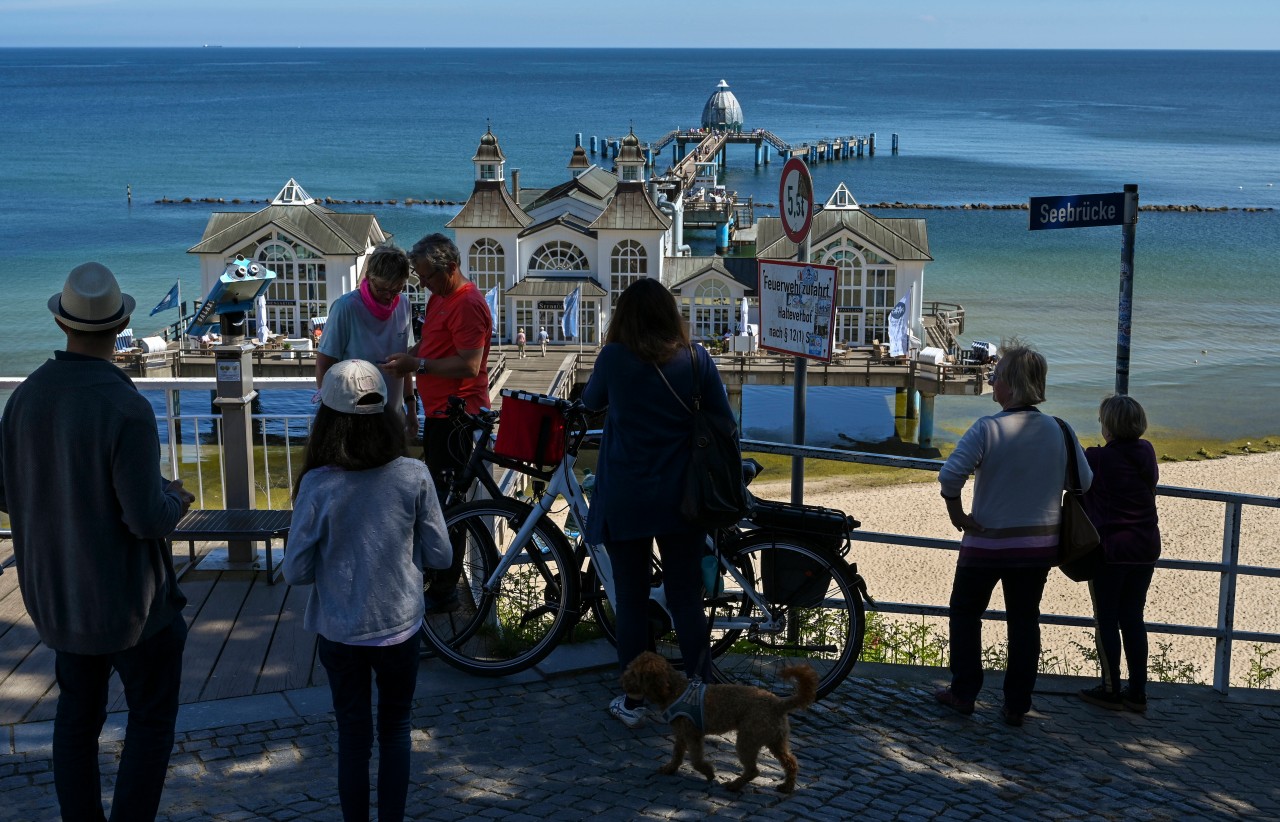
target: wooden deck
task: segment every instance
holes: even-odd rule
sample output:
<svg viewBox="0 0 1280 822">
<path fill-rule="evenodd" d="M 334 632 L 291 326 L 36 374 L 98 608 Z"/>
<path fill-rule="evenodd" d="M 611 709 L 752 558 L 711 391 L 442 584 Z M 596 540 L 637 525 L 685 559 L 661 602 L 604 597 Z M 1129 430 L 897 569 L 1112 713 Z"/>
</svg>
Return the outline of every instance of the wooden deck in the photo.
<svg viewBox="0 0 1280 822">
<path fill-rule="evenodd" d="M 185 612 L 190 631 L 185 649 L 180 702 L 185 704 L 326 684 L 327 678 L 316 657 L 316 636 L 301 627 L 308 589 L 279 583 L 268 586 L 266 574 L 243 571 L 203 571 L 196 567 L 181 577 L 180 585 L 189 600 Z M 53 652 L 41 643 L 18 591 L 16 570 L 12 566 L 12 542 L 0 541 L 0 560 L 9 566 L 0 577 L 0 725 L 53 719 L 57 699 Z M 120 681 L 113 677 L 108 711 L 125 708 Z M 176 557 L 181 569 L 185 559 L 185 550 Z"/>
</svg>

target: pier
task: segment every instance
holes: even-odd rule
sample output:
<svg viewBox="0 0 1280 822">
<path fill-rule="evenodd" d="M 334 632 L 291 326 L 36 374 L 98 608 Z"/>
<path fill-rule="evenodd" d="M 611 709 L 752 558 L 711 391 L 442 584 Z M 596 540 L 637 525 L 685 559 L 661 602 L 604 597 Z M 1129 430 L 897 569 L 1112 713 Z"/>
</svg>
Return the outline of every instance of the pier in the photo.
<svg viewBox="0 0 1280 822">
<path fill-rule="evenodd" d="M 785 161 L 798 157 L 811 165 L 876 155 L 876 133 L 815 139 L 793 146 L 768 128 L 745 129 L 742 107 L 723 79 L 705 104 L 699 128 L 675 128 L 652 142 L 643 145 L 631 134 L 621 138 L 590 136 L 585 145 L 582 132 L 575 133 L 575 150 L 581 148 L 604 161 L 617 160 L 625 147 L 638 147 L 645 170 L 650 170 L 654 193 L 661 192 L 671 204 L 679 204 L 682 215 L 679 236 L 685 227 L 715 230 L 717 254 L 727 254 L 732 247 L 754 243 L 755 204 L 750 196 L 745 202 L 719 184 L 722 171 L 727 167 L 728 146 L 734 143 L 753 146 L 755 167 L 770 164 L 772 151 Z M 671 146 L 671 164 L 664 172 L 658 173 L 661 155 Z M 892 134 L 891 151 L 895 156 L 899 150 L 899 134 Z M 682 236 L 676 238 L 677 249 L 684 245 Z"/>
</svg>

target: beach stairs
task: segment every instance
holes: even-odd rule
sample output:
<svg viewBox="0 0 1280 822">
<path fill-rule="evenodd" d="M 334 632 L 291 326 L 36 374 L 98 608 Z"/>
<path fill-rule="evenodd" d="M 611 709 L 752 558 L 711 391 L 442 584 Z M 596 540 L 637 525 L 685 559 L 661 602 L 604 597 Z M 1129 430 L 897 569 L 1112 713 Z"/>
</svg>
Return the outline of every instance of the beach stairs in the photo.
<svg viewBox="0 0 1280 822">
<path fill-rule="evenodd" d="M 922 317 L 922 324 L 927 346 L 937 348 L 947 352 L 952 352 L 957 345 L 957 330 L 954 323 L 944 316 L 937 314 L 927 314 Z"/>
</svg>

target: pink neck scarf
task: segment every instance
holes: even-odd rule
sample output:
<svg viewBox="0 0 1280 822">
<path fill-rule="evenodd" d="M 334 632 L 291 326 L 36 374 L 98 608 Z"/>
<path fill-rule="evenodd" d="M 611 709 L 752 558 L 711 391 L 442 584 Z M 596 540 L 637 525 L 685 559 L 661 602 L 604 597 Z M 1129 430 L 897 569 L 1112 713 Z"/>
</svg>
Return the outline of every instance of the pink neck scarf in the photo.
<svg viewBox="0 0 1280 822">
<path fill-rule="evenodd" d="M 389 319 L 397 306 L 400 299 L 399 293 L 387 306 L 379 303 L 373 296 L 370 290 L 368 278 L 360 282 L 359 291 L 362 302 L 375 318 L 381 321 L 385 321 Z"/>
</svg>

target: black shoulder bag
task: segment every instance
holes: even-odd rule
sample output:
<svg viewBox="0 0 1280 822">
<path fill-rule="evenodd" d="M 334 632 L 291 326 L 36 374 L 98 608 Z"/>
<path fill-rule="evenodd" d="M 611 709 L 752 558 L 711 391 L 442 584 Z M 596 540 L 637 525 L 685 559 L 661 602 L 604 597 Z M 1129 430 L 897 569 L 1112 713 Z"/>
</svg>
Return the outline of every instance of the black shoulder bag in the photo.
<svg viewBox="0 0 1280 822">
<path fill-rule="evenodd" d="M 1103 554 L 1099 534 L 1087 515 L 1082 504 L 1083 491 L 1080 487 L 1074 438 L 1065 422 L 1058 418 L 1053 417 L 1062 430 L 1067 452 L 1067 474 L 1061 512 L 1059 539 L 1059 568 L 1072 580 L 1079 582 L 1094 579 L 1103 562 Z"/>
<path fill-rule="evenodd" d="M 658 366 L 653 365 L 675 398 L 692 416 L 691 458 L 684 479 L 680 514 L 685 520 L 709 530 L 735 525 L 748 511 L 748 496 L 743 478 L 741 454 L 738 442 L 736 422 L 705 413 L 701 406 L 701 391 L 702 373 L 698 367 L 698 361 L 691 346 L 689 352 L 693 382 L 692 409 L 683 401 L 670 385 Z"/>
</svg>

